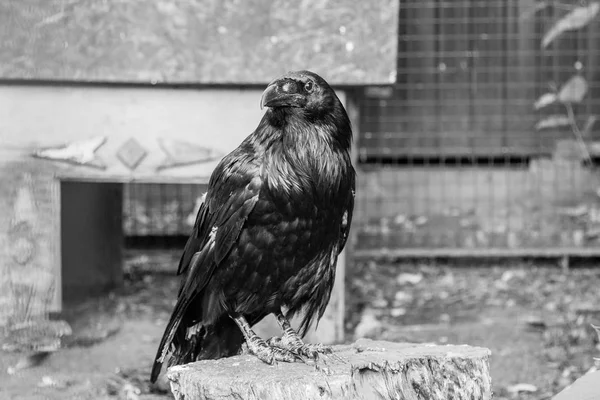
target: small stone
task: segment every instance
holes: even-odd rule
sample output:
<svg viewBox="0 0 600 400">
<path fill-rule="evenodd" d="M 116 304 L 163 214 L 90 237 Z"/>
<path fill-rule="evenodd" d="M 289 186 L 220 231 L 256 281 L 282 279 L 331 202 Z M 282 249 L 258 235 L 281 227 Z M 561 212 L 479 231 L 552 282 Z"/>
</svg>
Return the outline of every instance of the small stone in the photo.
<svg viewBox="0 0 600 400">
<path fill-rule="evenodd" d="M 371 303 L 372 307 L 380 309 L 381 308 L 387 308 L 388 306 L 388 302 L 387 300 L 382 298 L 380 298 L 373 300 Z"/>
<path fill-rule="evenodd" d="M 401 307 L 396 307 L 392 309 L 391 309 L 390 313 L 392 317 L 396 317 L 395 318 L 405 315 L 407 311 L 405 308 Z"/>
<path fill-rule="evenodd" d="M 408 293 L 404 291 L 397 291 L 394 297 L 394 305 L 400 305 L 409 303 L 413 300 L 413 296 Z"/>
<path fill-rule="evenodd" d="M 423 275 L 419 273 L 402 273 L 397 276 L 396 281 L 399 285 L 403 285 L 410 284 L 414 285 L 417 284 L 422 281 L 423 277 Z"/>
<path fill-rule="evenodd" d="M 450 323 L 451 319 L 450 315 L 446 313 L 442 313 L 439 318 L 440 322 L 445 323 Z"/>
</svg>

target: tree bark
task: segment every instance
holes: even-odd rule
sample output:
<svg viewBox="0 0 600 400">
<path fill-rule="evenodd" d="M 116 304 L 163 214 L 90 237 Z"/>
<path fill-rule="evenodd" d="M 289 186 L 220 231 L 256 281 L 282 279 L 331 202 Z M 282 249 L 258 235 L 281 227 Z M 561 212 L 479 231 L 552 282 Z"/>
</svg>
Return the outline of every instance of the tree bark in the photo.
<svg viewBox="0 0 600 400">
<path fill-rule="evenodd" d="M 206 360 L 170 368 L 167 375 L 176 400 L 198 399 L 203 400 L 246 400 L 371 399 L 403 399 L 410 400 L 425 399 L 432 400 L 491 399 L 491 379 L 489 373 L 489 359 L 490 353 L 489 349 L 467 346 L 396 343 L 361 339 L 350 345 L 334 346 L 335 357 L 329 356 L 318 361 L 319 369 L 312 365 L 299 362 L 290 364 L 280 363 L 274 366 L 267 365 L 251 355 L 243 355 L 217 360 Z"/>
</svg>

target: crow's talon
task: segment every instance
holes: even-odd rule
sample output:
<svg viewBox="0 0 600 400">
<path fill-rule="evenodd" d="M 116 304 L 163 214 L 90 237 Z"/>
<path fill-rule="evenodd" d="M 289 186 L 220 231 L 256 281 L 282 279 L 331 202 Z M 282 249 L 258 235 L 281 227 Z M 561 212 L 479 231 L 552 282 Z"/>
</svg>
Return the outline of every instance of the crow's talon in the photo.
<svg viewBox="0 0 600 400">
<path fill-rule="evenodd" d="M 324 355 L 328 355 L 333 353 L 332 348 L 328 346 L 325 346 L 321 344 L 302 344 L 297 352 L 307 357 L 317 360 L 320 354 Z"/>
<path fill-rule="evenodd" d="M 296 359 L 311 365 L 320 362 L 327 364 L 329 356 L 341 362 L 345 362 L 343 359 L 335 354 L 330 346 L 325 346 L 322 344 L 306 344 L 299 340 L 293 340 L 296 338 L 284 336 L 285 337 L 272 337 L 265 342 L 271 347 L 290 352 L 296 356 Z"/>
<path fill-rule="evenodd" d="M 254 355 L 262 361 L 270 365 L 276 365 L 278 361 L 285 362 L 294 362 L 301 357 L 299 357 L 291 351 L 270 345 L 272 341 L 270 338 L 268 343 L 257 337 L 248 343 L 248 352 Z"/>
<path fill-rule="evenodd" d="M 296 361 L 297 360 L 301 360 L 301 357 L 299 357 L 295 354 L 287 350 L 276 347 L 270 347 L 273 353 L 274 359 L 277 361 L 288 362 L 292 363 Z"/>
<path fill-rule="evenodd" d="M 274 361 L 275 361 L 275 357 L 273 352 L 272 349 L 265 345 L 264 347 L 259 345 L 254 348 L 250 348 L 250 352 L 256 356 L 259 359 L 267 364 L 272 365 L 273 365 Z"/>
<path fill-rule="evenodd" d="M 307 357 L 301 357 L 302 362 L 307 365 L 314 365 L 316 364 L 314 360 Z"/>
</svg>

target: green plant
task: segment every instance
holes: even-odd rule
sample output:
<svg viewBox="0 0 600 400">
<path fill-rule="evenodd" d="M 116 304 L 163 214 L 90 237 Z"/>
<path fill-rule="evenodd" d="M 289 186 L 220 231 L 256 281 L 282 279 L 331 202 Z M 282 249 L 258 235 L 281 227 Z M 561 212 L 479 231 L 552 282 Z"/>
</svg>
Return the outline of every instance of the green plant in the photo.
<svg viewBox="0 0 600 400">
<path fill-rule="evenodd" d="M 551 84 L 550 91 L 540 96 L 534 104 L 534 109 L 539 110 L 549 105 L 558 103 L 564 106 L 565 113 L 549 115 L 539 120 L 535 126 L 537 130 L 564 127 L 569 127 L 573 133 L 578 144 L 585 162 L 591 162 L 591 157 L 585 142 L 598 118 L 595 114 L 589 114 L 583 123 L 576 116 L 573 105 L 582 102 L 588 92 L 589 86 L 587 80 L 580 73 L 576 73 L 562 85 L 555 82 Z M 551 28 L 544 35 L 541 45 L 543 50 L 545 49 L 566 32 L 583 29 L 591 23 L 598 15 L 600 11 L 600 2 L 596 1 L 590 2 L 580 1 L 578 5 L 565 4 L 557 1 L 537 1 L 529 16 L 548 7 L 553 7 L 565 10 L 566 14 L 555 22 Z"/>
</svg>

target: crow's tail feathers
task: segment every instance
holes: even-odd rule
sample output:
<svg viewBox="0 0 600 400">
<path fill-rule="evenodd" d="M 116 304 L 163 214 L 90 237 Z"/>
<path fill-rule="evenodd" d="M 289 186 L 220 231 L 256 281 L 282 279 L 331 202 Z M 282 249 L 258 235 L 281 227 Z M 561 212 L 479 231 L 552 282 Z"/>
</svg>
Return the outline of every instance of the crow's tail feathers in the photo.
<svg viewBox="0 0 600 400">
<path fill-rule="evenodd" d="M 185 364 L 198 360 L 209 359 L 216 359 L 236 355 L 240 353 L 244 339 L 242 333 L 232 319 L 227 315 L 222 315 L 214 324 L 205 326 L 198 324 L 188 329 L 185 323 L 181 324 L 181 317 L 178 322 L 174 318 L 176 314 L 174 313 L 161 340 L 151 374 L 151 382 L 155 382 L 158 377 L 169 350 L 172 350 L 168 361 L 169 366 Z"/>
<path fill-rule="evenodd" d="M 163 364 L 168 354 L 172 347 L 176 348 L 178 342 L 184 342 L 187 328 L 184 324 L 182 327 L 182 320 L 184 316 L 185 308 L 180 305 L 181 301 L 178 301 L 174 311 L 173 312 L 168 323 L 158 348 L 157 353 L 153 365 L 150 380 L 151 382 L 155 382 L 159 374 Z"/>
</svg>

